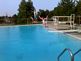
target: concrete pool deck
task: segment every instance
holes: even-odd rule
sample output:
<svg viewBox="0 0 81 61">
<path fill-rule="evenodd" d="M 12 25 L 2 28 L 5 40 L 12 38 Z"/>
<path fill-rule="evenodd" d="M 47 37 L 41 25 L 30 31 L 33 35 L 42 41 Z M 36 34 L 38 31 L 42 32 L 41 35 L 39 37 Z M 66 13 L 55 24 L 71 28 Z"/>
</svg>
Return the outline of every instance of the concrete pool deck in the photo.
<svg viewBox="0 0 81 61">
<path fill-rule="evenodd" d="M 48 25 L 48 31 L 51 32 L 59 32 L 64 33 L 68 35 L 77 39 L 81 40 L 81 31 L 80 33 L 81 29 L 80 30 L 76 29 L 71 29 L 70 30 L 69 25 L 63 24 L 65 25 L 61 25 L 55 26 L 53 22 L 49 22 Z"/>
<path fill-rule="evenodd" d="M 71 33 L 68 33 L 66 34 L 77 39 L 81 40 L 81 33 L 75 32 Z"/>
<path fill-rule="evenodd" d="M 57 32 L 64 33 L 68 35 L 77 39 L 81 40 L 81 33 L 77 32 L 77 30 L 49 30 L 49 32 Z"/>
</svg>

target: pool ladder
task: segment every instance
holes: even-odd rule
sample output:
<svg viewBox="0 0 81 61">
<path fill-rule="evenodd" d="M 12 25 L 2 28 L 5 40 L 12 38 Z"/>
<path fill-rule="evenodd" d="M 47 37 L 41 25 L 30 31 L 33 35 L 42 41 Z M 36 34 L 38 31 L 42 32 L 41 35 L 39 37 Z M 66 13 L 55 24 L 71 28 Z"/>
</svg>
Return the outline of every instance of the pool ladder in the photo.
<svg viewBox="0 0 81 61">
<path fill-rule="evenodd" d="M 59 55 L 57 59 L 59 61 L 60 61 L 60 57 L 67 51 L 69 52 L 71 59 L 71 61 L 74 61 L 74 56 L 80 52 L 81 50 L 80 48 L 76 53 L 75 51 L 74 55 L 71 50 L 69 48 L 65 48 Z"/>
</svg>

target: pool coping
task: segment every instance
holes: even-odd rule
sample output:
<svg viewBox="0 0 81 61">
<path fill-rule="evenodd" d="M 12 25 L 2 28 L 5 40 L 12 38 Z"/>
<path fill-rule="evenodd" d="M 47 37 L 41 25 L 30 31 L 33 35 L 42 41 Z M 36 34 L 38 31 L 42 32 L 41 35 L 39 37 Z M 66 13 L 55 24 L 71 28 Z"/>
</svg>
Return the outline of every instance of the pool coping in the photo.
<svg viewBox="0 0 81 61">
<path fill-rule="evenodd" d="M 76 32 L 78 30 L 49 30 L 49 32 L 59 32 L 63 33 L 70 32 Z"/>
<path fill-rule="evenodd" d="M 67 35 L 77 39 L 80 40 L 81 40 L 81 38 L 71 34 L 67 34 Z"/>
<path fill-rule="evenodd" d="M 77 32 L 77 30 L 54 30 L 56 31 L 52 30 L 54 31 L 47 31 L 50 32 L 54 32 L 63 33 L 67 35 L 77 39 L 80 40 L 81 40 L 81 38 L 76 35 L 70 34 L 67 32 Z"/>
<path fill-rule="evenodd" d="M 1 27 L 12 27 L 23 26 L 28 26 L 37 25 L 41 25 L 42 27 L 42 24 L 28 24 L 24 25 L 11 25 L 5 26 L 7 25 L 3 26 L 0 26 Z"/>
</svg>

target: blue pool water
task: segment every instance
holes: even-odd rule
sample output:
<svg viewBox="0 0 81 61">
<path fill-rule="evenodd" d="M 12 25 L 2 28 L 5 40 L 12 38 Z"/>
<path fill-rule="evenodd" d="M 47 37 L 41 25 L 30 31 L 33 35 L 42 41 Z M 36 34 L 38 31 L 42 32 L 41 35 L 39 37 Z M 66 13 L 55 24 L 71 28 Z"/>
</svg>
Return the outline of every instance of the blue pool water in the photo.
<svg viewBox="0 0 81 61">
<path fill-rule="evenodd" d="M 81 48 L 81 41 L 77 39 L 75 39 L 62 33 L 55 33 L 47 32 L 49 31 L 45 29 L 45 28 L 41 26 L 37 26 L 31 25 L 33 26 L 24 26 L 8 27 L 0 27 L 0 61 L 57 61 L 57 58 L 59 54 L 64 50 L 62 49 L 69 48 L 73 51 L 73 53 L 77 51 L 77 50 Z M 68 52 L 67 52 L 61 57 L 60 61 L 70 61 L 70 55 L 69 57 Z M 81 61 L 81 51 L 77 56 L 76 54 L 75 61 Z"/>
</svg>

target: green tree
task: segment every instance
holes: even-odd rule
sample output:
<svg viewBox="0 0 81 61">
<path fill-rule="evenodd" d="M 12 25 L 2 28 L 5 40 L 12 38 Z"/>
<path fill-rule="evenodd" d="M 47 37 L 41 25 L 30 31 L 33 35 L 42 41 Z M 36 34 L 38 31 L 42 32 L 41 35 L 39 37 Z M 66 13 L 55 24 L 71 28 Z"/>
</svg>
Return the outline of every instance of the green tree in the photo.
<svg viewBox="0 0 81 61">
<path fill-rule="evenodd" d="M 18 17 L 21 18 L 26 18 L 28 16 L 26 15 L 27 9 L 27 4 L 25 0 L 22 0 L 19 6 L 18 12 L 19 10 Z"/>
<path fill-rule="evenodd" d="M 15 13 L 12 17 L 12 23 L 17 24 L 17 15 Z"/>
<path fill-rule="evenodd" d="M 21 18 L 30 18 L 28 17 L 33 16 L 34 10 L 35 9 L 33 5 L 33 2 L 31 0 L 27 0 L 29 1 L 27 2 L 24 0 L 22 0 L 19 6 L 18 12 L 19 10 L 18 16 Z"/>
<path fill-rule="evenodd" d="M 58 6 L 54 8 L 54 14 L 57 15 L 65 15 L 63 16 L 67 15 L 70 15 L 74 13 L 75 4 L 73 0 L 61 0 L 59 4 L 58 2 Z"/>
<path fill-rule="evenodd" d="M 30 17 L 34 15 L 34 9 L 35 9 L 33 5 L 33 2 L 30 0 L 27 1 L 27 2 L 24 0 L 22 0 L 19 6 L 18 13 L 18 21 L 16 21 L 20 24 L 25 24 L 31 22 L 30 19 Z"/>
<path fill-rule="evenodd" d="M 39 9 L 38 16 L 45 17 L 49 14 L 49 10 L 45 10 Z"/>
<path fill-rule="evenodd" d="M 77 4 L 75 10 L 76 15 L 80 15 L 81 17 L 81 0 L 77 1 Z"/>
<path fill-rule="evenodd" d="M 63 7 L 59 6 L 57 7 L 55 7 L 53 13 L 55 14 L 53 15 L 59 16 L 57 15 L 61 16 L 64 15 L 64 14 L 63 10 L 64 12 Z"/>
<path fill-rule="evenodd" d="M 27 17 L 35 16 L 34 15 L 34 11 L 35 9 L 33 5 L 33 2 L 29 0 L 27 3 L 27 13 L 26 11 Z"/>
<path fill-rule="evenodd" d="M 54 14 L 53 12 L 54 10 L 51 11 L 49 11 L 48 17 L 50 18 L 55 15 Z"/>
</svg>

